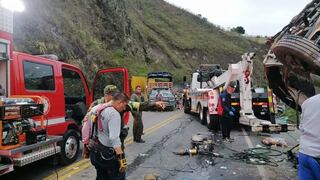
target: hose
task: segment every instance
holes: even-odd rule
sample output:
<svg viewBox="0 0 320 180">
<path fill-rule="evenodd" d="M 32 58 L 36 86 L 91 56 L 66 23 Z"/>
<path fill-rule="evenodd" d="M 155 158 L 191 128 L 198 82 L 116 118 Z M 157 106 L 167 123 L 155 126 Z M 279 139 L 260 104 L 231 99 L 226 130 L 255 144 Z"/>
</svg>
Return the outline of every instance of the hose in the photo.
<svg viewBox="0 0 320 180">
<path fill-rule="evenodd" d="M 272 158 L 273 157 L 277 156 L 281 156 L 283 153 L 279 150 L 268 148 L 259 147 L 257 148 L 253 148 L 247 149 L 241 152 L 237 152 L 230 156 L 231 159 L 236 160 L 242 161 L 248 164 L 257 165 L 267 165 L 271 166 L 276 167 L 278 166 L 277 162 L 279 162 Z"/>
</svg>

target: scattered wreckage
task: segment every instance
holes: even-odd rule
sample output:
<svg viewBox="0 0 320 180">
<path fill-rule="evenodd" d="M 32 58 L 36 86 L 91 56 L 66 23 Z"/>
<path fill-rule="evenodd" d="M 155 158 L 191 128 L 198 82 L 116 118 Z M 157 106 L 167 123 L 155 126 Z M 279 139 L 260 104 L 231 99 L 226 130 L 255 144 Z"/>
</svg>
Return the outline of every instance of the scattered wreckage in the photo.
<svg viewBox="0 0 320 180">
<path fill-rule="evenodd" d="M 270 45 L 270 49 L 264 60 L 264 64 L 267 77 L 270 87 L 277 96 L 278 97 L 289 106 L 301 112 L 301 106 L 304 101 L 315 94 L 315 87 L 314 87 L 316 76 L 320 76 L 320 51 L 319 47 L 320 43 L 320 0 L 313 0 L 311 3 L 307 4 L 305 8 L 296 16 L 292 19 L 290 23 L 274 36 L 266 43 Z"/>
</svg>

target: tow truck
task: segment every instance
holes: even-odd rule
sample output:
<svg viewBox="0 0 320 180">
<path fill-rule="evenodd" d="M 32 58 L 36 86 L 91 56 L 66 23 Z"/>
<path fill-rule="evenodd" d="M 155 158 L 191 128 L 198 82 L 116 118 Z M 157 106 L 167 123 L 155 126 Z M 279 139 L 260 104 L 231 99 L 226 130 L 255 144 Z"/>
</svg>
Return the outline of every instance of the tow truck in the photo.
<svg viewBox="0 0 320 180">
<path fill-rule="evenodd" d="M 80 146 L 79 142 L 81 121 L 85 115 L 92 101 L 103 96 L 103 89 L 105 85 L 110 84 L 115 85 L 129 96 L 129 89 L 128 70 L 124 68 L 111 68 L 98 71 L 90 91 L 86 80 L 80 68 L 49 57 L 54 57 L 56 56 L 32 55 L 13 51 L 13 12 L 1 6 L 0 7 L 0 82 L 1 86 L 0 95 L 0 175 L 14 171 L 14 167 L 20 167 L 54 155 L 58 156 L 62 164 L 69 164 L 76 161 Z M 128 123 L 129 114 L 125 114 L 125 123 Z"/>
<path fill-rule="evenodd" d="M 294 126 L 290 124 L 276 124 L 271 115 L 274 113 L 274 108 L 272 92 L 269 88 L 268 91 L 268 105 L 267 103 L 268 110 L 265 112 L 270 114 L 269 119 L 260 119 L 255 116 L 253 109 L 253 105 L 258 105 L 265 106 L 265 104 L 260 102 L 253 102 L 252 99 L 251 76 L 253 69 L 253 59 L 256 53 L 246 53 L 242 56 L 242 60 L 235 64 L 230 64 L 226 71 L 222 71 L 219 65 L 206 65 L 201 68 L 210 66 L 211 70 L 205 71 L 200 69 L 198 72 L 193 73 L 191 86 L 185 101 L 185 111 L 190 112 L 197 113 L 202 124 L 206 123 L 209 129 L 218 129 L 219 125 L 219 119 L 221 115 L 220 110 L 222 108 L 219 99 L 220 92 L 228 86 L 231 81 L 237 81 L 239 86 L 239 97 L 234 97 L 235 94 L 232 95 L 232 99 L 239 99 L 233 102 L 238 106 L 238 116 L 240 124 L 248 126 L 254 132 L 282 132 L 290 130 L 294 130 Z"/>
</svg>

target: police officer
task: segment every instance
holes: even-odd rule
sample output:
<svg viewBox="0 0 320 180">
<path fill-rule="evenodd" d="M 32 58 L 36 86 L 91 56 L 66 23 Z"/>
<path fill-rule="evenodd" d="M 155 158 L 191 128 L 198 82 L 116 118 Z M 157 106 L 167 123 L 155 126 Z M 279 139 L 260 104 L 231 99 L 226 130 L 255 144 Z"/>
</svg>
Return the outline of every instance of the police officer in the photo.
<svg viewBox="0 0 320 180">
<path fill-rule="evenodd" d="M 90 158 L 91 162 L 96 169 L 97 175 L 96 179 L 99 180 L 111 179 L 114 180 L 121 180 L 125 179 L 125 175 L 126 165 L 125 166 L 120 162 L 125 162 L 124 153 L 121 147 L 120 133 L 121 127 L 121 118 L 120 113 L 124 111 L 129 101 L 129 97 L 123 93 L 117 93 L 113 96 L 111 104 L 100 111 L 99 110 L 100 106 L 94 106 L 90 112 L 91 113 L 95 113 L 99 117 L 94 126 L 92 126 L 94 134 L 95 139 L 90 142 L 88 146 L 90 150 Z"/>
<path fill-rule="evenodd" d="M 131 111 L 134 119 L 133 128 L 133 137 L 135 142 L 139 143 L 143 143 L 145 142 L 141 137 L 143 134 L 143 126 L 142 115 L 142 111 L 133 110 Z M 141 86 L 137 85 L 139 86 L 136 86 L 135 91 L 131 96 L 131 101 L 136 102 L 140 102 L 138 103 L 144 102 L 144 97 L 142 93 L 141 92 Z"/>
<path fill-rule="evenodd" d="M 234 91 L 236 86 L 236 83 L 234 82 L 230 82 L 226 90 L 223 91 L 220 95 L 222 104 L 223 112 L 223 113 L 220 120 L 220 124 L 222 132 L 222 135 L 224 142 L 232 142 L 233 140 L 230 136 L 230 134 L 232 126 L 232 119 L 234 118 L 235 114 L 235 110 L 231 105 L 231 95 Z"/>
</svg>

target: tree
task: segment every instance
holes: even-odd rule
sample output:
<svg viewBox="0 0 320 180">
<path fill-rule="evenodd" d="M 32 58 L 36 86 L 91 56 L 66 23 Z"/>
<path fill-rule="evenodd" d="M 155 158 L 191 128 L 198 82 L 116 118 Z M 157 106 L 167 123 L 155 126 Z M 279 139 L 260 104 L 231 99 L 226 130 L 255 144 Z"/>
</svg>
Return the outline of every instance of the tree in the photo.
<svg viewBox="0 0 320 180">
<path fill-rule="evenodd" d="M 232 32 L 236 32 L 240 34 L 245 34 L 245 30 L 242 26 L 238 26 L 236 27 L 231 29 Z"/>
</svg>

